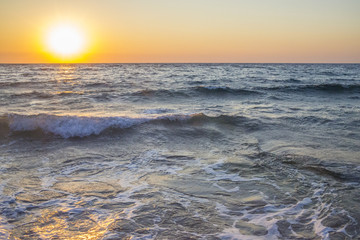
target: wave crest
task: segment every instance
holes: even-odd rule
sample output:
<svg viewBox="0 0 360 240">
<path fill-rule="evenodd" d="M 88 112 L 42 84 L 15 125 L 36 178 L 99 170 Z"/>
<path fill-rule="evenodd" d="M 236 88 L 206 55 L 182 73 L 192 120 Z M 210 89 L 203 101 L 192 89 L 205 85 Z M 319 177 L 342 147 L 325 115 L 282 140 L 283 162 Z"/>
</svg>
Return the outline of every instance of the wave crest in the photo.
<svg viewBox="0 0 360 240">
<path fill-rule="evenodd" d="M 134 96 L 153 97 L 183 97 L 196 96 L 200 94 L 205 95 L 225 95 L 227 94 L 232 95 L 230 94 L 237 95 L 246 95 L 259 94 L 259 92 L 252 90 L 238 88 L 234 88 L 218 86 L 195 86 L 197 87 L 192 87 L 184 89 L 173 90 L 163 89 L 148 89 L 140 91 L 133 93 Z"/>
<path fill-rule="evenodd" d="M 243 95 L 258 94 L 259 92 L 251 90 L 236 88 L 211 86 L 198 86 L 193 89 L 197 92 L 205 94 L 236 94 Z"/>
<path fill-rule="evenodd" d="M 213 123 L 222 125 L 227 124 L 241 126 L 249 130 L 256 130 L 258 125 L 258 121 L 241 116 L 230 116 L 226 115 L 214 116 L 208 116 L 202 113 L 198 113 L 196 114 L 171 114 L 158 116 L 142 117 L 137 118 L 131 117 L 99 117 L 77 116 L 64 116 L 44 114 L 32 115 L 10 114 L 6 116 L 0 117 L 0 136 L 6 136 L 11 133 L 38 132 L 39 131 L 43 134 L 52 134 L 60 136 L 64 138 L 80 137 L 84 137 L 92 135 L 98 135 L 108 129 L 123 129 L 146 123 L 170 125 L 177 124 L 195 124 L 199 126 L 209 123 Z M 30 133 L 30 137 L 34 135 Z"/>
<path fill-rule="evenodd" d="M 10 114 L 8 117 L 10 131 L 18 132 L 23 131 L 34 131 L 40 129 L 46 133 L 51 133 L 65 138 L 74 137 L 83 137 L 91 135 L 97 135 L 106 129 L 111 127 L 118 128 L 127 128 L 137 124 L 141 124 L 148 119 L 121 117 L 92 117 L 70 116 L 62 116 L 42 114 L 36 115 L 26 115 Z"/>
<path fill-rule="evenodd" d="M 316 91 L 330 93 L 335 93 L 356 92 L 360 92 L 360 85 L 356 84 L 346 85 L 334 83 L 330 83 L 326 84 L 307 85 L 293 86 L 287 86 L 275 87 L 269 88 L 273 90 L 288 91 L 299 91 L 303 92 Z"/>
</svg>

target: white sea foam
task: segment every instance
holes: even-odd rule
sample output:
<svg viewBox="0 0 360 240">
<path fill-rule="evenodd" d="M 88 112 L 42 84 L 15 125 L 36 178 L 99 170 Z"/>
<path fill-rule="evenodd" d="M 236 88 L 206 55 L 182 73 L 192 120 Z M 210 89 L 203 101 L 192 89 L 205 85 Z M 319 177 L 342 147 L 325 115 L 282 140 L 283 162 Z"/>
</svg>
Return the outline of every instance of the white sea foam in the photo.
<svg viewBox="0 0 360 240">
<path fill-rule="evenodd" d="M 179 121 L 188 120 L 193 115 L 168 115 L 159 117 L 141 118 L 119 117 L 95 117 L 73 116 L 62 116 L 42 114 L 36 115 L 25 115 L 11 114 L 9 117 L 9 126 L 11 131 L 32 131 L 37 129 L 41 129 L 45 132 L 55 134 L 65 138 L 76 137 L 83 137 L 91 135 L 97 135 L 106 129 L 111 128 L 127 128 L 154 120 L 162 120 Z"/>
<path fill-rule="evenodd" d="M 223 90 L 228 89 L 228 87 L 220 86 L 204 86 L 202 87 L 210 90 L 222 89 Z"/>
<path fill-rule="evenodd" d="M 157 108 L 155 109 L 147 109 L 142 112 L 145 114 L 161 114 L 165 113 L 174 112 L 174 110 L 165 108 Z"/>
<path fill-rule="evenodd" d="M 94 134 L 98 134 L 107 128 L 111 127 L 126 128 L 145 122 L 148 119 L 141 119 L 143 118 L 136 119 L 124 117 L 103 117 L 105 118 L 97 117 L 89 117 L 67 116 L 63 116 L 47 115 L 44 114 L 40 115 L 29 116 L 19 115 L 10 115 L 10 129 L 13 131 L 29 131 L 39 129 L 55 134 L 59 135 L 65 138 L 74 137 L 76 136 L 81 137 L 88 136 Z"/>
</svg>

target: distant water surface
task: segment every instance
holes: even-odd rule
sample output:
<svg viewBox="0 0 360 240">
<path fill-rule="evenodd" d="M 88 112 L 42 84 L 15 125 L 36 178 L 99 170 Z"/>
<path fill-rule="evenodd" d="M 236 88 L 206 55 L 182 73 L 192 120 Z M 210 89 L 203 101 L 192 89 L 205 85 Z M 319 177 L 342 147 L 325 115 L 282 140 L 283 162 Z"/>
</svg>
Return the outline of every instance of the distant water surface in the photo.
<svg viewBox="0 0 360 240">
<path fill-rule="evenodd" d="M 69 65 L 0 65 L 0 239 L 300 239 L 357 239 L 360 234 L 360 64 L 87 64 Z"/>
</svg>

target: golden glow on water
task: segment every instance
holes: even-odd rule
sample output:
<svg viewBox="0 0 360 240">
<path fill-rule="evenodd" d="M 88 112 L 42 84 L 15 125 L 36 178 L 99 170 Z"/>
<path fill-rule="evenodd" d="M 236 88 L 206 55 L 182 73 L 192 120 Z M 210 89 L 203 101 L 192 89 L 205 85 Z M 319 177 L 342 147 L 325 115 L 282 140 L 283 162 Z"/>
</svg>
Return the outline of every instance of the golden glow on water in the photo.
<svg viewBox="0 0 360 240">
<path fill-rule="evenodd" d="M 75 65 L 69 64 L 70 65 L 65 64 L 64 65 L 60 65 L 57 69 L 55 77 L 56 77 L 56 81 L 59 83 L 65 83 L 73 85 L 76 85 L 80 83 L 79 81 L 80 79 L 80 73 L 77 72 L 77 68 Z"/>
<path fill-rule="evenodd" d="M 54 237 L 60 237 L 60 239 L 76 240 L 83 239 L 91 240 L 92 239 L 101 239 L 107 232 L 109 227 L 117 218 L 111 217 L 102 220 L 93 214 L 88 214 L 84 216 L 74 217 L 74 219 L 70 220 L 68 215 L 69 215 L 67 208 L 59 209 L 54 211 L 44 210 L 41 214 L 41 219 L 32 230 L 35 233 L 39 236 L 39 239 L 51 239 Z"/>
</svg>

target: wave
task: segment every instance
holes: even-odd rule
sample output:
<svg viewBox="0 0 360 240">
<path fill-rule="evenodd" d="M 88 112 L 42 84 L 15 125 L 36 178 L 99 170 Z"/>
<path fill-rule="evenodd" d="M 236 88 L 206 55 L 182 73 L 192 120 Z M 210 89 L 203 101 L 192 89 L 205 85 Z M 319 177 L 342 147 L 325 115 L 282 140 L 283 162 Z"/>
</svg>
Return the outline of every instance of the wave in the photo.
<svg viewBox="0 0 360 240">
<path fill-rule="evenodd" d="M 87 87 L 94 88 L 107 87 L 111 87 L 111 85 L 107 83 L 103 82 L 92 82 L 90 83 L 86 83 L 85 87 L 86 86 Z"/>
<path fill-rule="evenodd" d="M 281 120 L 283 122 L 293 122 L 291 123 L 295 126 L 305 124 L 325 124 L 333 122 L 333 120 L 329 118 L 323 117 L 319 117 L 310 115 L 308 116 L 294 116 L 278 117 L 277 119 Z"/>
<path fill-rule="evenodd" d="M 196 92 L 208 94 L 234 94 L 243 95 L 258 94 L 259 92 L 252 90 L 243 89 L 235 88 L 224 87 L 212 86 L 198 86 L 194 88 L 193 88 Z"/>
<path fill-rule="evenodd" d="M 149 119 L 141 118 L 115 117 L 93 117 L 71 116 L 63 116 L 43 114 L 35 115 L 26 115 L 12 114 L 7 117 L 9 132 L 24 132 L 41 130 L 42 132 L 54 134 L 64 138 L 77 137 L 82 137 L 99 134 L 106 129 L 113 127 L 114 128 L 128 128 L 134 125 L 144 123 Z"/>
<path fill-rule="evenodd" d="M 269 91 L 292 92 L 299 92 L 303 93 L 320 92 L 331 94 L 360 92 L 360 84 L 349 84 L 349 85 L 333 83 L 324 84 L 304 85 L 305 84 L 298 85 L 299 81 L 295 79 L 290 79 L 289 81 L 296 84 L 278 86 L 268 87 L 260 86 L 247 89 L 248 88 L 233 88 L 225 86 L 197 86 L 181 89 L 174 90 L 166 89 L 148 89 L 140 91 L 133 93 L 133 96 L 150 97 L 161 97 L 165 98 L 174 97 L 183 97 L 206 96 L 249 96 L 263 94 Z"/>
<path fill-rule="evenodd" d="M 172 112 L 174 112 L 174 110 L 165 108 L 157 108 L 155 109 L 147 109 L 142 112 L 145 114 L 162 114 Z"/>
<path fill-rule="evenodd" d="M 16 93 L 11 95 L 11 97 L 16 97 L 16 98 L 20 97 L 27 98 L 31 97 L 32 98 L 50 98 L 54 96 L 52 94 L 36 91 L 32 91 L 30 92 Z"/>
<path fill-rule="evenodd" d="M 171 90 L 161 89 L 155 90 L 149 89 L 144 90 L 138 91 L 132 94 L 132 95 L 136 96 L 149 97 L 189 97 L 189 95 L 184 92 L 180 91 Z"/>
<path fill-rule="evenodd" d="M 19 87 L 31 85 L 40 84 L 45 83 L 43 82 L 26 81 L 11 82 L 9 81 L 2 81 L 4 82 L 0 82 L 0 86 L 1 88 L 12 87 Z"/>
<path fill-rule="evenodd" d="M 334 83 L 331 83 L 327 84 L 323 84 L 292 86 L 281 86 L 269 88 L 267 88 L 271 90 L 290 91 L 297 91 L 306 92 L 317 91 L 331 93 L 335 93 L 356 92 L 360 92 L 360 85 L 358 84 L 352 84 L 346 85 Z"/>
<path fill-rule="evenodd" d="M 59 136 L 63 138 L 82 137 L 93 135 L 98 135 L 106 130 L 113 129 L 124 129 L 146 123 L 163 124 L 184 124 L 188 123 L 193 125 L 197 125 L 212 122 L 220 124 L 229 124 L 236 125 L 242 123 L 245 128 L 251 130 L 255 129 L 257 125 L 256 121 L 250 120 L 245 117 L 239 116 L 231 116 L 223 115 L 212 117 L 206 115 L 202 113 L 196 114 L 172 114 L 154 117 L 146 117 L 138 118 L 122 116 L 123 117 L 98 117 L 76 116 L 65 116 L 45 114 L 32 115 L 10 114 L 6 116 L 0 117 L 0 136 L 5 136 L 12 134 L 35 132 L 35 135 L 42 134 L 51 134 Z"/>
<path fill-rule="evenodd" d="M 281 163 L 295 167 L 299 169 L 306 170 L 318 175 L 334 179 L 338 181 L 360 182 L 360 172 L 359 165 L 350 163 L 338 162 L 326 162 L 312 157 L 296 155 L 286 155 L 282 156 L 278 156 L 277 158 Z"/>
<path fill-rule="evenodd" d="M 132 94 L 136 96 L 155 97 L 183 97 L 196 96 L 200 94 L 207 95 L 223 95 L 227 94 L 240 95 L 247 95 L 258 94 L 260 93 L 254 90 L 240 89 L 227 87 L 209 86 L 197 86 L 189 88 L 185 89 L 175 90 L 160 89 L 156 90 L 148 89 L 140 91 L 134 93 Z"/>
<path fill-rule="evenodd" d="M 11 95 L 11 97 L 15 97 L 32 98 L 51 98 L 57 96 L 77 95 L 82 95 L 85 93 L 81 92 L 69 91 L 49 92 L 46 92 L 32 91 L 30 92 L 16 93 Z"/>
<path fill-rule="evenodd" d="M 292 83 L 301 83 L 302 81 L 298 79 L 294 78 L 290 78 L 286 80 L 285 81 L 285 82 Z"/>
<path fill-rule="evenodd" d="M 256 155 L 254 159 L 257 165 L 263 167 L 267 169 L 273 169 L 274 171 L 289 172 L 295 172 L 299 170 L 319 176 L 332 179 L 337 181 L 346 182 L 356 182 L 360 183 L 360 169 L 359 164 L 349 162 L 345 163 L 341 160 L 337 161 L 325 161 L 311 156 L 303 155 L 289 154 L 279 155 L 268 152 L 261 152 Z"/>
</svg>

